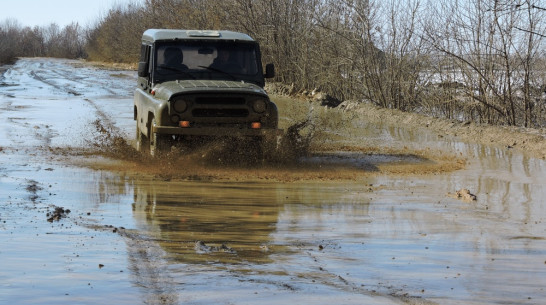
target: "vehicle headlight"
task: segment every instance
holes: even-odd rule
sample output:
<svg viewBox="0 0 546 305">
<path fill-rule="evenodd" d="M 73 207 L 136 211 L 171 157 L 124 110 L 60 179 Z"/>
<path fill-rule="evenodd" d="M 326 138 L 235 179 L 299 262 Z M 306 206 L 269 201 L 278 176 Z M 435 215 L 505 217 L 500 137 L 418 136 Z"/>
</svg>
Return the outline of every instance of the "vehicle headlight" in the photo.
<svg viewBox="0 0 546 305">
<path fill-rule="evenodd" d="M 254 111 L 257 113 L 262 113 L 266 111 L 267 107 L 267 103 L 265 100 L 261 99 L 258 99 L 254 101 L 252 106 Z"/>
<path fill-rule="evenodd" d="M 180 99 L 176 99 L 173 104 L 173 107 L 176 112 L 181 113 L 187 110 L 188 106 L 188 104 L 185 100 L 178 98 Z"/>
</svg>

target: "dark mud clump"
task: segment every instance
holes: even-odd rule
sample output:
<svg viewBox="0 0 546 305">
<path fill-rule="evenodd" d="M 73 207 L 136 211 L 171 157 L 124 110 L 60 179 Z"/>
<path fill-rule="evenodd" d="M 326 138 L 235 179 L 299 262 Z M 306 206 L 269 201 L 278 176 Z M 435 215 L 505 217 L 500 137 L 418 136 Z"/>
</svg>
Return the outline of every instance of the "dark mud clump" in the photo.
<svg viewBox="0 0 546 305">
<path fill-rule="evenodd" d="M 54 211 L 53 212 L 49 212 L 45 215 L 48 217 L 47 220 L 49 222 L 59 221 L 61 219 L 65 217 L 71 212 L 69 209 L 65 209 L 61 207 L 55 207 Z"/>
</svg>

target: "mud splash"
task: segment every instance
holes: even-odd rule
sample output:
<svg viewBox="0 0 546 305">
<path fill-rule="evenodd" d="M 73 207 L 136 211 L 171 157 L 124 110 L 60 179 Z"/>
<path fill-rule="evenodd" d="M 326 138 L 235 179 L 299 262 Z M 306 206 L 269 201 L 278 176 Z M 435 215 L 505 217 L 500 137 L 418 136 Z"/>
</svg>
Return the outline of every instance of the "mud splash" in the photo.
<svg viewBox="0 0 546 305">
<path fill-rule="evenodd" d="M 122 124 L 112 118 L 112 114 L 106 112 L 108 108 L 99 101 L 88 98 L 83 100 L 96 111 L 96 119 L 87 123 L 80 138 L 85 140 L 76 147 L 47 147 L 61 162 L 70 162 L 79 166 L 154 176 L 162 180 L 180 179 L 185 180 L 229 180 L 236 181 L 259 180 L 286 181 L 311 180 L 353 180 L 372 175 L 408 175 L 431 174 L 459 170 L 465 166 L 465 160 L 454 154 L 432 149 L 416 148 L 395 145 L 377 136 L 375 127 L 363 124 L 357 116 L 351 115 L 341 109 L 330 109 L 314 104 L 285 98 L 275 97 L 280 110 L 280 118 L 279 127 L 285 131 L 278 141 L 277 150 L 265 158 L 260 152 L 258 143 L 241 139 L 218 139 L 191 146 L 181 143 L 172 146 L 170 151 L 160 157 L 154 158 L 136 151 L 132 134 L 128 136 L 129 121 Z M 392 138 L 398 135 L 387 135 Z"/>
<path fill-rule="evenodd" d="M 309 117 L 291 124 L 280 139 L 277 152 L 269 158 L 262 158 L 256 155 L 255 143 L 229 139 L 218 139 L 196 147 L 173 146 L 171 151 L 160 157 L 155 158 L 139 153 L 115 126 L 107 121 L 98 119 L 93 122 L 93 139 L 83 148 L 57 148 L 57 154 L 74 157 L 73 162 L 96 169 L 103 169 L 152 175 L 162 180 L 230 180 L 234 181 L 253 180 L 293 181 L 306 180 L 353 180 L 372 175 L 385 174 L 412 175 L 441 173 L 462 169 L 465 165 L 465 160 L 452 154 L 430 149 L 415 150 L 405 147 L 399 148 L 375 146 L 346 145 L 327 138 L 321 121 Z"/>
<path fill-rule="evenodd" d="M 91 150 L 91 153 L 113 158 L 124 160 L 136 160 L 141 156 L 127 141 L 116 127 L 110 123 L 104 124 L 102 120 L 97 119 L 92 123 L 95 129 L 95 133 L 93 140 L 90 144 L 95 151 Z"/>
</svg>

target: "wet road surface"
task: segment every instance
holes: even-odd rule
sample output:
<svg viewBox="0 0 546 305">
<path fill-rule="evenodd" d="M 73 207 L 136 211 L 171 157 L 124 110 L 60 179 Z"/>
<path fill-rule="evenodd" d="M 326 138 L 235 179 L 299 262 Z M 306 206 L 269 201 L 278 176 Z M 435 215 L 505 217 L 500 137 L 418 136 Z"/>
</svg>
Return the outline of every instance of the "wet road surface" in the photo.
<svg viewBox="0 0 546 305">
<path fill-rule="evenodd" d="M 93 68 L 74 61 L 38 58 L 20 60 L 0 77 L 0 303 L 11 304 L 375 304 L 542 304 L 546 296 L 546 214 L 545 161 L 525 156 L 502 147 L 492 147 L 462 143 L 422 131 L 370 124 L 348 113 L 277 97 L 284 128 L 311 116 L 314 122 L 311 154 L 282 165 L 233 164 L 215 150 L 159 161 L 133 155 L 130 145 L 124 146 L 115 139 L 133 142 L 132 101 L 136 72 Z M 478 197 L 474 202 L 463 202 L 445 194 L 467 188 Z"/>
</svg>

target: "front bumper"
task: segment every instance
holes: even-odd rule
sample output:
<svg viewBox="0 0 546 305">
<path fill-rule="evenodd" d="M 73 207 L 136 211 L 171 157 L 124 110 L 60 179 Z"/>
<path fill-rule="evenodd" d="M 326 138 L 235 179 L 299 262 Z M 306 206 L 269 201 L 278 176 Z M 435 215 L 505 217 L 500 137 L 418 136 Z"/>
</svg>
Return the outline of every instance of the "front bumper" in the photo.
<svg viewBox="0 0 546 305">
<path fill-rule="evenodd" d="M 274 137 L 283 135 L 283 129 L 269 129 L 265 128 L 261 129 L 235 128 L 217 127 L 219 128 L 211 127 L 188 127 L 188 128 L 164 126 L 153 126 L 152 133 L 164 134 L 177 135 L 200 136 L 229 137 Z"/>
</svg>

